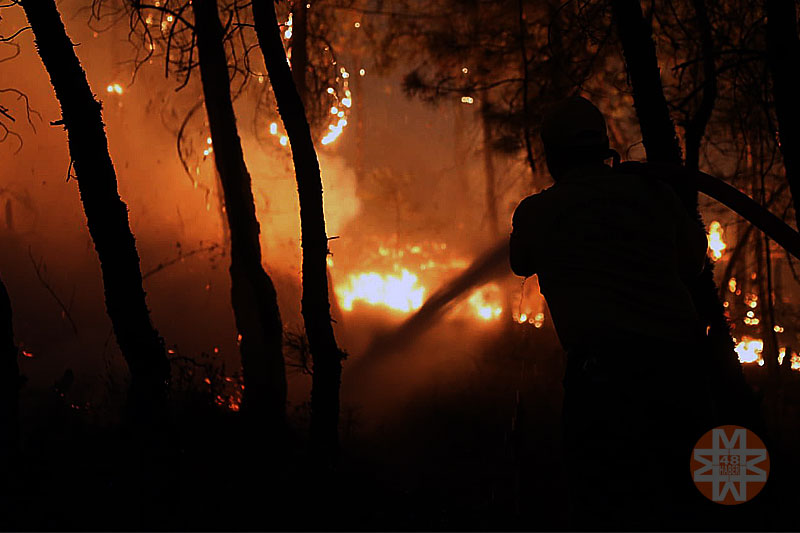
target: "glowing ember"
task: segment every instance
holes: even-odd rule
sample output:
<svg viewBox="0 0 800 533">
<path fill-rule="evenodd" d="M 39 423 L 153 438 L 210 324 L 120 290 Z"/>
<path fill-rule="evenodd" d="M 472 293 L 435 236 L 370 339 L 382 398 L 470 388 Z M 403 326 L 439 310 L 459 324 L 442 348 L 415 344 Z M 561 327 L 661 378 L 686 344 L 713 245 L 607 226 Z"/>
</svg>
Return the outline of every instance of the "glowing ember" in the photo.
<svg viewBox="0 0 800 533">
<path fill-rule="evenodd" d="M 763 345 L 763 341 L 760 339 L 754 339 L 744 336 L 741 341 L 736 344 L 735 350 L 741 363 L 758 363 L 759 366 L 763 366 L 764 362 L 762 357 Z"/>
<path fill-rule="evenodd" d="M 708 243 L 714 262 L 722 258 L 723 251 L 728 247 L 722 238 L 723 232 L 721 225 L 718 221 L 712 221 L 709 226 Z"/>
<path fill-rule="evenodd" d="M 418 277 L 407 270 L 403 269 L 400 276 L 392 275 L 383 275 L 373 272 L 350 275 L 347 287 L 337 287 L 336 291 L 339 296 L 342 308 L 351 311 L 355 301 L 363 301 L 371 305 L 384 306 L 399 311 L 407 312 L 418 309 L 422 305 L 425 289 L 417 285 Z"/>
<path fill-rule="evenodd" d="M 344 128 L 348 123 L 345 118 L 340 118 L 336 125 L 330 125 L 329 128 L 330 131 L 321 139 L 321 143 L 325 145 L 329 144 L 336 140 L 341 134 Z"/>
</svg>

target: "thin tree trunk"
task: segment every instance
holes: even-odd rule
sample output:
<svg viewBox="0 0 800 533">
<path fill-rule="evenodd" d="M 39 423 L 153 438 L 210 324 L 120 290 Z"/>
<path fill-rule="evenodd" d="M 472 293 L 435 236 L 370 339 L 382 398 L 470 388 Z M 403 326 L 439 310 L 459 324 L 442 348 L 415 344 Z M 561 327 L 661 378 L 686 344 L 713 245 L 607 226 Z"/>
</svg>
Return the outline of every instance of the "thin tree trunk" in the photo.
<svg viewBox="0 0 800 533">
<path fill-rule="evenodd" d="M 766 0 L 767 30 L 767 59 L 772 79 L 772 87 L 779 132 L 779 146 L 783 156 L 786 178 L 790 186 L 798 229 L 800 229 L 800 100 L 797 96 L 797 88 L 795 77 L 800 66 L 800 40 L 798 36 L 795 0 Z"/>
<path fill-rule="evenodd" d="M 34 34 L 38 51 L 48 73 L 61 107 L 62 119 L 54 124 L 63 124 L 67 130 L 70 155 L 73 163 L 89 230 L 99 257 L 104 285 L 106 306 L 118 344 L 131 372 L 131 404 L 137 414 L 149 419 L 162 404 L 165 397 L 170 371 L 163 340 L 152 324 L 143 289 L 139 258 L 129 223 L 127 207 L 119 196 L 115 171 L 108 149 L 108 145 L 101 114 L 101 105 L 95 98 L 63 24 L 54 0 L 23 0 L 21 4 Z"/>
<path fill-rule="evenodd" d="M 523 0 L 518 0 L 518 14 L 520 50 L 521 57 L 522 89 L 523 121 L 523 136 L 525 144 L 526 154 L 527 161 L 531 172 L 531 182 L 535 187 L 536 172 L 535 159 L 533 153 L 531 134 L 529 125 L 530 121 L 528 96 L 529 82 L 528 60 L 526 40 L 528 30 L 524 10 Z"/>
<path fill-rule="evenodd" d="M 255 0 L 252 5 L 257 36 L 278 106 L 278 110 L 290 140 L 297 182 L 300 207 L 302 247 L 302 313 L 313 361 L 313 370 L 311 400 L 311 438 L 319 459 L 328 462 L 334 460 L 338 445 L 339 393 L 343 353 L 336 343 L 331 321 L 326 265 L 328 242 L 325 227 L 320 169 L 304 107 L 294 83 L 282 43 L 272 0 Z"/>
<path fill-rule="evenodd" d="M 657 59 L 655 45 L 652 38 L 650 26 L 644 20 L 639 2 L 632 0 L 612 0 L 612 10 L 627 69 L 628 78 L 633 91 L 634 106 L 638 115 L 644 146 L 647 153 L 648 161 L 680 164 L 682 159 L 680 147 L 664 94 Z"/>
<path fill-rule="evenodd" d="M 300 99 L 303 103 L 305 107 L 308 107 L 308 91 L 306 77 L 306 73 L 308 66 L 308 54 L 307 47 L 308 25 L 306 0 L 294 0 L 292 7 L 292 22 L 291 61 L 291 70 L 293 79 Z"/>
<path fill-rule="evenodd" d="M 778 347 L 776 335 L 774 329 L 775 322 L 772 295 L 771 257 L 768 257 L 769 240 L 764 236 L 759 235 L 755 242 L 755 255 L 758 292 L 759 324 L 763 342 L 762 355 L 769 379 L 776 379 L 778 370 Z"/>
<path fill-rule="evenodd" d="M 14 342 L 11 302 L 5 286 L 0 279 L 0 472 L 4 472 L 3 467 L 6 459 L 16 449 L 18 442 L 18 402 L 19 370 L 17 360 L 17 348 Z"/>
<path fill-rule="evenodd" d="M 705 0 L 693 0 L 697 23 L 700 32 L 701 52 L 703 59 L 703 88 L 701 101 L 696 112 L 686 125 L 686 166 L 691 170 L 698 170 L 701 144 L 708 123 L 710 119 L 716 102 L 717 90 L 716 71 L 714 57 L 714 45 L 711 24 L 707 12 Z"/>
<path fill-rule="evenodd" d="M 237 328 L 240 335 L 240 349 L 245 387 L 242 405 L 253 421 L 265 422 L 272 428 L 283 429 L 287 388 L 282 345 L 283 330 L 274 284 L 263 268 L 259 237 L 260 227 L 256 215 L 250 176 L 245 163 L 231 97 L 227 60 L 223 42 L 223 32 L 216 0 L 193 0 L 192 7 L 194 13 L 200 71 L 215 161 L 222 187 L 231 242 L 231 264 L 230 268 L 232 304 Z"/>
<path fill-rule="evenodd" d="M 663 91 L 655 48 L 650 27 L 644 20 L 639 2 L 628 0 L 612 0 L 613 15 L 622 47 L 648 161 L 664 163 L 681 166 L 681 151 Z M 701 275 L 689 285 L 694 303 L 707 334 L 710 367 L 714 373 L 715 386 L 720 416 L 726 419 L 743 415 L 751 419 L 754 415 L 747 386 L 735 351 L 730 329 L 713 275 L 713 264 L 707 256 L 705 266 Z M 699 210 L 696 185 L 692 185 L 690 198 L 683 198 L 687 209 L 694 214 L 702 226 L 702 218 Z"/>
</svg>

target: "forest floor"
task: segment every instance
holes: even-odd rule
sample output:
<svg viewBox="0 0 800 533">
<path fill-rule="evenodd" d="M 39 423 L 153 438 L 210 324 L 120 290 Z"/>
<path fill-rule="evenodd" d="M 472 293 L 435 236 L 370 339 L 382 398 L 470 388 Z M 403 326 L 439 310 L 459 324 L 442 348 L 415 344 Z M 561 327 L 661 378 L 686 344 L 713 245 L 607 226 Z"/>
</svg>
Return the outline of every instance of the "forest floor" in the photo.
<svg viewBox="0 0 800 533">
<path fill-rule="evenodd" d="M 535 361 L 528 357 L 530 346 L 547 337 L 531 327 L 503 337 L 505 350 L 492 349 L 499 337 L 489 337 L 469 371 L 428 383 L 391 409 L 391 414 L 377 423 L 356 423 L 357 415 L 343 416 L 342 454 L 336 471 L 321 471 L 310 462 L 303 429 L 296 429 L 285 447 L 269 447 L 269 436 L 254 437 L 245 432 L 240 414 L 214 404 L 213 397 L 196 392 L 176 394 L 169 425 L 149 443 L 123 424 L 101 418 L 89 408 L 77 409 L 56 390 L 23 392 L 23 448 L 0 489 L 7 492 L 0 505 L 0 530 L 566 530 L 569 524 L 560 440 L 563 358 L 558 347 L 538 348 Z M 768 414 L 769 434 L 762 436 L 770 449 L 771 479 L 759 497 L 735 511 L 740 529 L 800 530 L 798 475 L 800 471 L 800 373 L 792 372 L 785 384 L 780 415 Z M 759 367 L 749 367 L 746 373 L 753 387 L 763 387 L 764 373 Z M 302 428 L 304 416 L 298 412 L 294 425 Z"/>
</svg>

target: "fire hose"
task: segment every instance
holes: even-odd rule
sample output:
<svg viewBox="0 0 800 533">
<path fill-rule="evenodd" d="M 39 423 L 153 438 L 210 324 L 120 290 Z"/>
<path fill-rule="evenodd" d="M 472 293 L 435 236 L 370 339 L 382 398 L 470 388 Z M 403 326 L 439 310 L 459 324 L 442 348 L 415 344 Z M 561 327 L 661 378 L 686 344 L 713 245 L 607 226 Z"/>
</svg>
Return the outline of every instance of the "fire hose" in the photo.
<svg viewBox="0 0 800 533">
<path fill-rule="evenodd" d="M 509 243 L 508 238 L 504 238 L 484 251 L 468 268 L 431 295 L 419 309 L 392 332 L 377 336 L 373 341 L 367 351 L 369 355 L 385 354 L 399 350 L 408 345 L 433 324 L 446 308 L 469 290 L 503 274 L 508 268 Z M 699 170 L 696 174 L 696 185 L 698 191 L 721 203 L 744 218 L 796 258 L 800 260 L 800 234 L 767 209 L 739 190 L 718 178 Z"/>
</svg>

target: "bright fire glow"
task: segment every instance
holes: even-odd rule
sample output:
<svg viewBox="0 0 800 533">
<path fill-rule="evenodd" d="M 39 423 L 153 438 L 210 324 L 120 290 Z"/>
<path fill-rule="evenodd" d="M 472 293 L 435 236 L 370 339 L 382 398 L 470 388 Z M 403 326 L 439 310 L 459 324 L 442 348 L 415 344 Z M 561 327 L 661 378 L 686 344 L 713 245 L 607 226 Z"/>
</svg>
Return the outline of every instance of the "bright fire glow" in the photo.
<svg viewBox="0 0 800 533">
<path fill-rule="evenodd" d="M 337 292 L 340 298 L 342 308 L 348 311 L 352 310 L 355 301 L 363 301 L 372 305 L 383 306 L 396 310 L 406 312 L 418 309 L 422 305 L 425 289 L 417 285 L 418 277 L 404 268 L 400 275 L 383 275 L 373 272 L 350 275 L 347 286 L 341 288 L 337 287 Z"/>
<path fill-rule="evenodd" d="M 708 240 L 708 245 L 714 261 L 721 259 L 723 252 L 727 247 L 727 246 L 722 237 L 723 233 L 721 225 L 718 221 L 712 221 L 709 226 L 709 231 L 707 236 Z"/>
<path fill-rule="evenodd" d="M 493 320 L 498 319 L 501 315 L 503 310 L 501 306 L 497 304 L 501 291 L 499 286 L 495 284 L 489 284 L 477 290 L 469 297 L 468 302 L 477 316 L 484 320 Z"/>
<path fill-rule="evenodd" d="M 736 344 L 735 350 L 741 363 L 756 363 L 761 367 L 764 363 L 762 356 L 763 346 L 763 341 L 760 339 L 754 339 L 744 336 L 741 341 Z"/>
<path fill-rule="evenodd" d="M 341 134 L 344 128 L 348 123 L 345 118 L 340 118 L 336 125 L 329 125 L 329 132 L 321 139 L 321 143 L 325 145 L 329 144 L 336 140 Z"/>
</svg>

